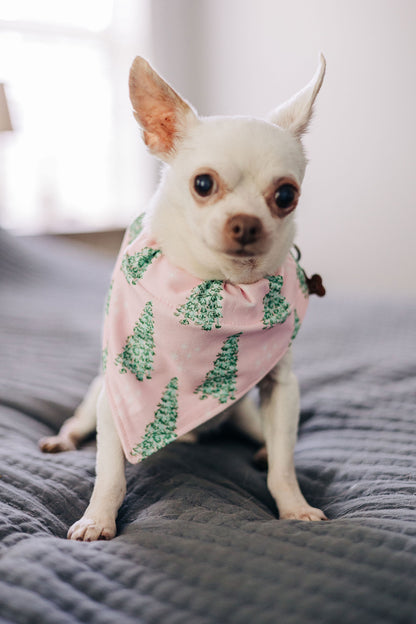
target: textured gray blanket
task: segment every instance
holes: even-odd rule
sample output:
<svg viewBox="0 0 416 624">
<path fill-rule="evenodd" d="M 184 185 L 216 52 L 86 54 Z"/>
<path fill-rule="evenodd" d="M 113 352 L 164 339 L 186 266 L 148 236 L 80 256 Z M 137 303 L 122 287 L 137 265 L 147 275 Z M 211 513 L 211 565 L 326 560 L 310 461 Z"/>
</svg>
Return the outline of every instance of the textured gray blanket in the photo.
<svg viewBox="0 0 416 624">
<path fill-rule="evenodd" d="M 281 522 L 266 487 L 266 474 L 252 466 L 255 445 L 229 429 L 195 446 L 174 443 L 137 466 L 128 466 L 128 494 L 119 514 L 117 538 L 110 542 L 82 543 L 65 541 L 66 528 L 84 512 L 93 486 L 95 450 L 93 441 L 77 452 L 48 456 L 38 452 L 37 439 L 56 430 L 79 402 L 99 365 L 101 313 L 111 266 L 78 248 L 44 242 L 17 242 L 0 231 L 0 539 L 0 621 L 20 623 L 118 623 L 208 624 L 409 623 L 416 622 L 416 457 L 415 407 L 416 391 L 416 304 L 382 299 L 375 301 L 313 299 L 295 348 L 302 393 L 302 424 L 295 457 L 301 487 L 311 504 L 322 507 L 332 521 L 324 523 Z"/>
</svg>

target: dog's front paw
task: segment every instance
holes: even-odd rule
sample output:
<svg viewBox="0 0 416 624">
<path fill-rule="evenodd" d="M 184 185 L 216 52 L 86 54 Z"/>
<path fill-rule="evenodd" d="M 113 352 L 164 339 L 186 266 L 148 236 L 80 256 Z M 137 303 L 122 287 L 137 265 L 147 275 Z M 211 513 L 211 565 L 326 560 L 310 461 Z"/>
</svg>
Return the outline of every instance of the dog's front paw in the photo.
<svg viewBox="0 0 416 624">
<path fill-rule="evenodd" d="M 42 452 L 47 453 L 57 453 L 65 451 L 76 450 L 76 445 L 69 437 L 57 435 L 55 436 L 45 437 L 39 440 L 39 447 Z"/>
<path fill-rule="evenodd" d="M 304 505 L 290 509 L 284 509 L 279 511 L 279 515 L 280 519 L 292 519 L 306 521 L 323 521 L 328 519 L 324 513 L 320 509 L 312 507 L 306 504 Z"/>
<path fill-rule="evenodd" d="M 116 533 L 116 525 L 115 521 L 108 519 L 100 519 L 84 516 L 72 525 L 68 531 L 67 538 L 72 540 L 83 541 L 109 540 L 115 537 Z"/>
</svg>

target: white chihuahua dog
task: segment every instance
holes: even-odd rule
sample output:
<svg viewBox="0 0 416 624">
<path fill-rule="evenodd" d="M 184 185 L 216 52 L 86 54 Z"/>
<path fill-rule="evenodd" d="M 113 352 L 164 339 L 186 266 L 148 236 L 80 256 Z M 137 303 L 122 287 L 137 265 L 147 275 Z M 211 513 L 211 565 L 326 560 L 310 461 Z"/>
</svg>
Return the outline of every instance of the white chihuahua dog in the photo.
<svg viewBox="0 0 416 624">
<path fill-rule="evenodd" d="M 305 277 L 290 252 L 295 236 L 295 211 L 307 163 L 301 139 L 308 126 L 325 71 L 324 56 L 312 81 L 300 92 L 270 114 L 268 121 L 242 117 L 201 118 L 141 57 L 134 60 L 130 74 L 130 95 L 135 117 L 141 127 L 146 147 L 166 165 L 161 183 L 136 233 L 128 232 L 119 257 L 109 303 L 114 309 L 104 348 L 106 373 L 93 382 L 85 400 L 56 436 L 40 440 L 40 448 L 47 453 L 73 449 L 97 427 L 96 479 L 91 501 L 83 517 L 68 530 L 69 539 L 88 541 L 113 538 L 116 534 L 116 517 L 126 492 L 125 457 L 135 463 L 172 440 L 195 441 L 200 424 L 225 410 L 245 432 L 266 445 L 268 461 L 267 485 L 277 505 L 280 518 L 318 521 L 327 519 L 321 510 L 308 505 L 299 487 L 294 467 L 294 453 L 299 417 L 299 393 L 297 380 L 292 370 L 291 343 L 297 332 L 305 307 L 298 295 L 307 301 Z M 184 357 L 174 348 L 172 334 L 193 331 Z M 246 396 L 247 391 L 258 383 L 260 390 L 260 410 Z M 186 367 L 185 361 L 193 352 L 197 359 L 208 353 L 215 372 L 200 358 Z M 131 294 L 137 303 L 133 316 L 123 321 Z M 146 417 L 146 410 L 150 414 L 141 426 L 142 439 L 140 444 L 134 421 Z M 124 350 L 112 335 L 123 331 Z M 241 376 L 236 356 L 247 362 Z M 127 424 L 122 422 L 124 411 L 130 416 Z M 128 442 L 130 433 L 138 444 Z M 149 383 L 149 394 L 141 390 Z M 189 303 L 200 305 L 196 312 Z M 174 321 L 178 330 L 169 329 Z"/>
</svg>

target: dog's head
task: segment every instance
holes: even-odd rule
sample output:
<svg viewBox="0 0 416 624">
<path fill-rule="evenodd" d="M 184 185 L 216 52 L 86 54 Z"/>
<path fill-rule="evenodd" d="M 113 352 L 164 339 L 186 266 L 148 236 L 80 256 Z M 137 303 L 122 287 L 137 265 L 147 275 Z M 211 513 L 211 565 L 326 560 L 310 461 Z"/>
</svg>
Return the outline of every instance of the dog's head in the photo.
<svg viewBox="0 0 416 624">
<path fill-rule="evenodd" d="M 223 279 L 235 282 L 252 282 L 277 271 L 283 262 L 293 242 L 295 230 L 294 218 L 306 165 L 301 139 L 311 118 L 313 105 L 322 83 L 325 71 L 325 59 L 321 56 L 320 66 L 311 82 L 290 100 L 272 112 L 268 121 L 241 117 L 216 117 L 202 118 L 141 58 L 136 58 L 130 71 L 130 95 L 136 119 L 142 128 L 144 140 L 150 151 L 167 164 L 148 216 L 151 230 L 167 257 L 174 263 L 202 279 Z"/>
</svg>

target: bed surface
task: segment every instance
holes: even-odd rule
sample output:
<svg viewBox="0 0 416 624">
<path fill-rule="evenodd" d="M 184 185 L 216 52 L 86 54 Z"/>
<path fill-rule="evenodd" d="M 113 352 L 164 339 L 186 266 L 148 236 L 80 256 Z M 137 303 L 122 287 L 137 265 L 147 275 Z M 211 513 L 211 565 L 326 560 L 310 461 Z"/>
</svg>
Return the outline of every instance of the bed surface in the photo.
<svg viewBox="0 0 416 624">
<path fill-rule="evenodd" d="M 256 445 L 229 429 L 196 445 L 172 444 L 136 466 L 127 466 L 128 494 L 119 514 L 117 538 L 109 542 L 84 543 L 65 541 L 66 529 L 85 511 L 94 481 L 95 441 L 88 442 L 80 451 L 44 456 L 37 448 L 38 439 L 55 431 L 78 404 L 98 368 L 100 356 L 100 321 L 112 264 L 78 246 L 41 240 L 17 241 L 0 230 L 0 621 L 18 623 L 94 623 L 233 624 L 384 623 L 416 622 L 416 457 L 415 407 L 416 391 L 416 302 L 394 301 L 387 293 L 376 301 L 350 298 L 313 299 L 295 346 L 296 367 L 302 390 L 302 421 L 296 452 L 297 475 L 307 500 L 325 511 L 331 522 L 314 523 L 280 520 L 266 486 L 266 474 L 252 465 Z"/>
</svg>

